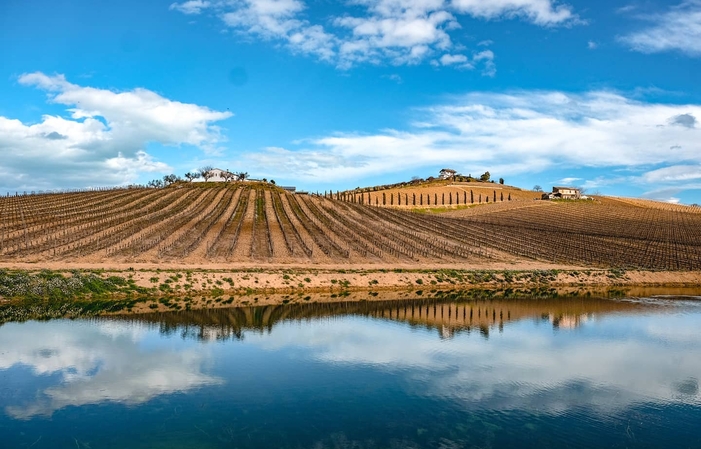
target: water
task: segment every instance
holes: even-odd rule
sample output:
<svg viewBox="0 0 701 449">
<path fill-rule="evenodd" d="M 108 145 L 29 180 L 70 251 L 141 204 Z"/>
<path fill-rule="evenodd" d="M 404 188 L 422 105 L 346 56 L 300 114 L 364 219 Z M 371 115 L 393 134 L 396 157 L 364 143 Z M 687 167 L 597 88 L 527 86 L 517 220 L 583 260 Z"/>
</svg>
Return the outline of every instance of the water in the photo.
<svg viewBox="0 0 701 449">
<path fill-rule="evenodd" d="M 144 315 L 104 319 L 9 323 L 0 326 L 0 448 L 485 448 L 508 447 L 701 447 L 701 298 L 667 298 L 618 300 L 568 299 L 365 302 L 350 304 L 317 304 Z"/>
</svg>

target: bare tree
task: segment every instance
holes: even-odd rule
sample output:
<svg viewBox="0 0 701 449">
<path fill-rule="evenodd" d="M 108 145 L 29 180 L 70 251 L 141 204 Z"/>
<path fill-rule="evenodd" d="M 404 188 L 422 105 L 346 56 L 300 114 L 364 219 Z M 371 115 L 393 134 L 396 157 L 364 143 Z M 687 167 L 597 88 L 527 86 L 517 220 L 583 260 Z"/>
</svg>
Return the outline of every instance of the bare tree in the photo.
<svg viewBox="0 0 701 449">
<path fill-rule="evenodd" d="M 166 186 L 174 183 L 180 180 L 180 178 L 174 174 L 170 174 L 163 177 L 163 182 L 164 186 Z"/>
<path fill-rule="evenodd" d="M 198 172 L 187 172 L 189 173 L 185 173 L 184 177 L 190 182 L 191 182 L 195 179 L 199 179 L 200 177 L 200 173 Z"/>
<path fill-rule="evenodd" d="M 214 176 L 213 169 L 213 167 L 209 166 L 204 166 L 199 169 L 199 173 L 201 177 L 205 180 L 205 183 L 207 181 Z"/>
<path fill-rule="evenodd" d="M 237 174 L 239 182 L 240 181 L 244 181 L 250 177 L 250 175 L 246 172 L 240 172 Z"/>
<path fill-rule="evenodd" d="M 537 192 L 542 192 L 543 190 L 541 186 L 539 185 L 535 185 L 533 188 L 534 191 Z"/>
<path fill-rule="evenodd" d="M 224 181 L 229 182 L 235 179 L 237 176 L 233 173 L 227 170 L 223 172 L 222 177 L 226 180 Z"/>
</svg>

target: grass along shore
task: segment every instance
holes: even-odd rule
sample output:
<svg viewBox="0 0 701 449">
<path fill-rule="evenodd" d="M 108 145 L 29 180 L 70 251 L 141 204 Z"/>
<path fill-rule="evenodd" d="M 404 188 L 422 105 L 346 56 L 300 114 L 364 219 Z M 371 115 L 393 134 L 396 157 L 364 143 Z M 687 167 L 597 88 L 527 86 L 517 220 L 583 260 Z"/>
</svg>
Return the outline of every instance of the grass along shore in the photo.
<svg viewBox="0 0 701 449">
<path fill-rule="evenodd" d="M 405 299 L 440 295 L 457 291 L 476 297 L 550 297 L 559 295 L 642 296 L 654 294 L 701 294 L 701 272 L 672 272 L 628 271 L 621 269 L 544 269 L 522 270 L 430 269 L 326 269 L 292 268 L 280 269 L 261 268 L 230 270 L 135 269 L 117 270 L 0 270 L 0 322 L 19 320 L 87 316 L 121 313 L 140 313 L 152 311 L 185 310 L 219 307 L 321 302 Z"/>
</svg>

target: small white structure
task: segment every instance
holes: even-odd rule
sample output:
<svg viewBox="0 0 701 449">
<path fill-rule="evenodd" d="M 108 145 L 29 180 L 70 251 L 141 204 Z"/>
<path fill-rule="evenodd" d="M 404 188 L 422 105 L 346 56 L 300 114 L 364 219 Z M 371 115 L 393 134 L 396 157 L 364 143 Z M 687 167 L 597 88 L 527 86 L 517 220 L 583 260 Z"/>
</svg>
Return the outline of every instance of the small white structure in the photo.
<svg viewBox="0 0 701 449">
<path fill-rule="evenodd" d="M 443 180 L 447 179 L 451 179 L 455 176 L 457 172 L 454 170 L 447 168 L 443 168 L 439 173 L 439 179 L 443 179 Z"/>
<path fill-rule="evenodd" d="M 235 175 L 227 170 L 217 169 L 219 168 L 215 168 L 210 171 L 211 176 L 206 179 L 202 176 L 194 180 L 196 182 L 226 182 L 237 179 L 236 175 Z"/>
</svg>

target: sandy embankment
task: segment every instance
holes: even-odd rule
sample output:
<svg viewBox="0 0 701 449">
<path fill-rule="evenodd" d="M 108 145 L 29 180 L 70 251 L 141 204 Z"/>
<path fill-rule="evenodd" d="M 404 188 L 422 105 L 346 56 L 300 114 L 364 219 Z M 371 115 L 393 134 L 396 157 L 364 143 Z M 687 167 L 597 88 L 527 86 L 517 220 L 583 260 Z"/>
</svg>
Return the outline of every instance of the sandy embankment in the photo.
<svg viewBox="0 0 701 449">
<path fill-rule="evenodd" d="M 357 300 L 399 298 L 397 291 L 408 293 L 475 288 L 503 289 L 507 288 L 546 287 L 570 288 L 574 291 L 608 289 L 620 286 L 629 289 L 636 286 L 642 288 L 640 295 L 645 295 L 645 287 L 664 286 L 669 294 L 675 294 L 675 289 L 698 290 L 697 294 L 701 294 L 701 272 L 635 271 L 598 269 L 535 263 L 512 264 L 501 263 L 486 265 L 429 265 L 419 268 L 415 265 L 374 266 L 370 265 L 280 265 L 214 264 L 191 266 L 176 264 L 89 264 L 53 263 L 43 264 L 17 263 L 0 263 L 0 269 L 16 269 L 34 272 L 47 268 L 70 276 L 70 269 L 99 270 L 103 276 L 117 276 L 133 280 L 137 286 L 153 289 L 153 297 L 195 298 L 204 307 L 219 305 L 210 301 L 207 297 L 224 297 L 226 305 L 249 304 L 255 296 L 257 304 L 266 304 L 287 302 L 311 295 L 318 301 L 326 295 L 330 299 Z M 389 295 L 385 294 L 378 296 L 382 292 L 394 292 Z"/>
</svg>

